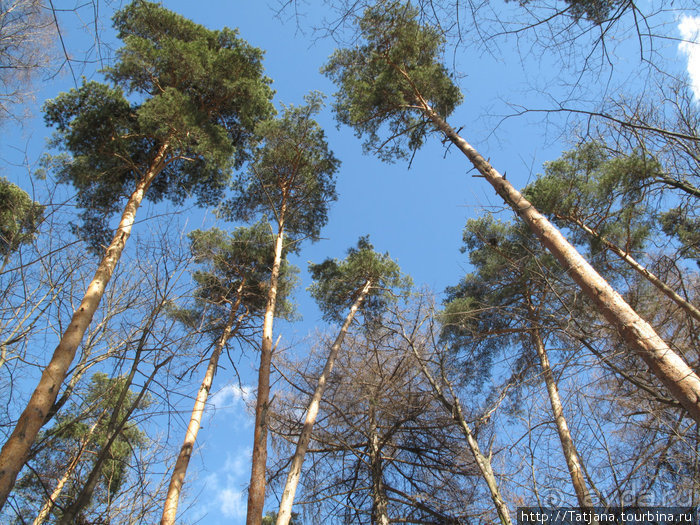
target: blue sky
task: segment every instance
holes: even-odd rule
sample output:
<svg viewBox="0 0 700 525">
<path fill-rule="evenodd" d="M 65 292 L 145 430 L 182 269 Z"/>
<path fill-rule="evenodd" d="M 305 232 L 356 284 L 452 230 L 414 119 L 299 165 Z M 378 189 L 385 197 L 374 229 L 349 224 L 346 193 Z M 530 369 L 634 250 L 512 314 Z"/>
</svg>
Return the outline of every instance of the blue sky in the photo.
<svg viewBox="0 0 700 525">
<path fill-rule="evenodd" d="M 308 261 L 318 262 L 327 257 L 340 257 L 362 235 L 369 234 L 377 250 L 388 251 L 419 286 L 427 286 L 439 293 L 466 273 L 466 256 L 459 253 L 463 223 L 486 209 L 502 209 L 502 202 L 482 179 L 472 177 L 465 159 L 454 150 L 446 153 L 436 137 L 417 154 L 409 171 L 404 163 L 389 165 L 363 154 L 360 143 L 347 128 L 337 129 L 329 108 L 318 118 L 327 133 L 329 144 L 343 164 L 338 175 L 338 202 L 334 203 L 321 242 L 305 245 L 294 262 L 304 270 Z M 519 188 L 540 172 L 543 162 L 555 159 L 571 145 L 562 133 L 565 115 L 552 116 L 532 115 L 502 120 L 501 116 L 514 112 L 513 105 L 534 108 L 551 107 L 553 101 L 568 97 L 578 104 L 620 88 L 641 89 L 638 52 L 634 42 L 621 42 L 615 49 L 616 70 L 612 76 L 585 77 L 580 86 L 572 89 L 558 59 L 527 42 L 501 39 L 485 47 L 460 48 L 453 54 L 465 100 L 450 121 L 490 161 Z M 244 402 L 252 397 L 257 354 L 251 351 L 239 364 L 243 383 L 242 389 L 227 369 L 216 375 L 212 405 L 199 437 L 199 452 L 191 463 L 186 484 L 185 519 L 210 525 L 245 523 L 245 489 L 249 476 L 249 456 L 252 443 L 252 423 Z M 280 20 L 263 1 L 204 1 L 198 2 L 166 1 L 165 6 L 210 28 L 238 27 L 243 38 L 266 51 L 264 64 L 277 92 L 275 103 L 297 104 L 312 89 L 331 95 L 335 87 L 318 71 L 334 48 L 332 40 L 315 38 L 309 26 L 319 22 L 324 9 L 311 2 L 300 5 L 308 15 L 300 20 L 302 32 L 286 12 Z M 43 100 L 73 86 L 71 76 L 66 74 L 39 87 L 35 119 L 20 129 L 9 126 L 2 130 L 1 154 L 6 161 L 0 174 L 30 189 L 24 174 L 10 165 L 25 148 L 31 160 L 41 153 L 47 133 L 40 120 L 38 106 Z M 295 297 L 303 322 L 278 324 L 282 347 L 293 346 L 289 351 L 304 353 L 311 333 L 322 324 L 320 314 L 306 294 L 309 278 L 304 272 Z M 679 72 L 691 63 L 691 79 L 700 98 L 700 45 L 672 41 L 659 51 Z M 694 39 L 700 26 L 700 18 L 667 19 L 668 36 Z M 66 17 L 66 43 L 76 56 L 88 44 L 84 32 Z M 112 8 L 103 4 L 104 41 L 115 41 L 107 20 Z M 188 221 L 199 226 L 205 215 L 196 213 Z M 172 438 L 176 444 L 182 437 L 175 428 Z M 90 66 L 83 72 L 89 77 L 96 75 Z M 502 9 L 517 10 L 517 1 Z M 192 409 L 185 401 L 181 410 Z"/>
</svg>

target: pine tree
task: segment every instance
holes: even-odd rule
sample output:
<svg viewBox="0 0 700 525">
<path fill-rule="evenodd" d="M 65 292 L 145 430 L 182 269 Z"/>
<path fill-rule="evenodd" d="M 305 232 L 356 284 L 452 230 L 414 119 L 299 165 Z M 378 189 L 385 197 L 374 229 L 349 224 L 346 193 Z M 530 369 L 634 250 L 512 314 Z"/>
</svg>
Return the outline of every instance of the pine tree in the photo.
<svg viewBox="0 0 700 525">
<path fill-rule="evenodd" d="M 310 266 L 310 272 L 314 279 L 310 289 L 311 294 L 316 300 L 326 320 L 338 321 L 342 311 L 349 309 L 337 336 L 329 351 L 325 364 L 306 412 L 306 417 L 289 470 L 280 505 L 276 525 L 288 525 L 293 516 L 292 507 L 297 486 L 301 473 L 301 469 L 314 425 L 318 414 L 323 393 L 346 334 L 357 313 L 361 311 L 368 320 L 382 315 L 387 303 L 395 299 L 392 290 L 398 288 L 407 289 L 411 283 L 401 276 L 399 267 L 387 254 L 381 255 L 375 252 L 367 237 L 361 237 L 356 248 L 351 248 L 346 259 L 339 262 L 334 259 L 328 259 L 320 264 Z"/>
<path fill-rule="evenodd" d="M 86 474 L 109 439 L 108 414 L 118 399 L 124 384 L 124 377 L 109 378 L 105 373 L 95 373 L 86 389 L 84 398 L 79 402 L 73 401 L 63 413 L 57 415 L 56 424 L 47 431 L 45 437 L 46 441 L 34 460 L 34 464 L 41 464 L 41 469 L 36 468 L 21 479 L 18 484 L 18 494 L 26 500 L 32 500 L 39 494 L 44 494 L 41 485 L 51 489 L 34 521 L 36 525 L 43 523 L 53 515 L 57 522 L 61 519 L 63 512 L 75 499 L 85 481 Z M 91 500 L 80 513 L 80 520 L 85 521 L 93 508 L 107 502 L 118 494 L 127 477 L 132 454 L 146 445 L 145 435 L 135 424 L 131 423 L 123 428 L 109 450 L 109 458 L 100 466 L 99 481 Z M 121 415 L 125 415 L 127 406 L 135 400 L 137 395 L 129 390 L 125 403 L 120 408 Z M 147 397 L 139 403 L 138 410 L 146 409 L 151 402 Z M 29 508 L 24 510 L 25 518 L 30 512 Z"/>
<path fill-rule="evenodd" d="M 0 256 L 3 260 L 0 264 L 0 274 L 3 271 L 11 254 L 18 250 L 21 245 L 31 242 L 35 235 L 43 217 L 44 207 L 33 201 L 27 193 L 20 188 L 3 177 L 0 177 Z"/>
<path fill-rule="evenodd" d="M 579 506 L 591 510 L 593 503 L 584 475 L 584 468 L 570 432 L 546 347 L 547 340 L 560 340 L 560 346 L 566 345 L 566 338 L 556 331 L 560 324 L 565 324 L 566 316 L 552 306 L 566 293 L 561 290 L 552 290 L 553 283 L 569 282 L 550 255 L 539 253 L 537 241 L 524 224 L 501 223 L 489 215 L 482 218 L 468 221 L 464 234 L 465 245 L 463 251 L 468 253 L 474 272 L 467 275 L 458 286 L 448 288 L 448 299 L 443 316 L 445 324 L 443 338 L 451 343 L 457 352 L 462 344 L 474 348 L 480 347 L 485 363 L 492 363 L 494 353 L 503 348 L 522 347 L 520 361 L 527 364 L 534 354 L 539 359 L 542 376 L 548 393 L 552 414 Z"/>
<path fill-rule="evenodd" d="M 700 422 L 700 378 L 591 266 L 546 218 L 470 144 L 447 123 L 446 119 L 461 100 L 461 94 L 440 61 L 444 40 L 437 30 L 420 24 L 414 7 L 389 1 L 367 9 L 359 21 L 360 39 L 356 48 L 335 51 L 324 70 L 339 87 L 335 106 L 338 120 L 354 128 L 357 135 L 365 137 L 365 148 L 388 160 L 407 157 L 424 143 L 430 133 L 437 133 L 456 146 L 502 198 L 527 225 L 565 269 L 581 289 L 596 305 L 604 317 L 619 331 L 630 349 L 640 357 L 695 420 Z M 379 139 L 387 130 L 390 136 L 385 140 Z"/>
<path fill-rule="evenodd" d="M 270 247 L 274 241 L 267 224 L 261 222 L 249 227 L 239 227 L 231 234 L 215 229 L 205 231 L 197 230 L 189 234 L 194 260 L 203 267 L 193 274 L 197 286 L 195 311 L 173 311 L 185 320 L 196 319 L 198 323 L 204 317 L 206 330 L 215 335 L 215 345 L 210 357 L 206 371 L 197 395 L 185 438 L 172 473 L 161 521 L 161 525 L 174 524 L 181 490 L 193 450 L 208 397 L 218 365 L 219 357 L 230 339 L 239 334 L 248 318 L 259 318 L 265 309 L 269 273 L 273 263 L 273 254 Z M 277 309 L 278 313 L 288 311 L 284 303 L 293 283 L 293 268 L 283 264 L 279 281 L 278 302 L 284 305 Z"/>
<path fill-rule="evenodd" d="M 660 218 L 651 207 L 653 196 L 649 194 L 649 181 L 663 177 L 662 167 L 656 160 L 639 152 L 629 155 L 610 156 L 601 143 L 591 142 L 564 154 L 560 159 L 546 164 L 545 173 L 523 191 L 526 197 L 560 227 L 570 227 L 570 237 L 574 243 L 588 246 L 594 263 L 607 262 L 606 253 L 611 252 L 697 320 L 700 321 L 700 310 L 678 294 L 674 289 L 638 261 L 638 254 L 643 256 L 645 246 L 652 237 L 658 218 L 666 225 L 670 212 L 662 213 Z"/>
<path fill-rule="evenodd" d="M 238 195 L 222 207 L 222 213 L 236 219 L 247 220 L 260 215 L 271 221 L 275 237 L 272 249 L 274 253 L 264 317 L 257 394 L 252 467 L 248 498 L 247 521 L 248 525 L 260 525 L 263 513 L 266 480 L 267 444 L 267 414 L 269 409 L 270 379 L 273 348 L 273 321 L 276 310 L 281 265 L 286 253 L 297 251 L 304 239 L 317 240 L 327 219 L 329 203 L 335 199 L 335 175 L 340 163 L 329 149 L 323 131 L 311 117 L 321 109 L 321 95 L 313 94 L 306 97 L 306 105 L 286 107 L 280 118 L 262 123 L 255 129 L 263 143 L 256 151 L 247 172 L 247 176 L 238 183 Z"/>
<path fill-rule="evenodd" d="M 232 30 L 210 31 L 153 3 L 138 1 L 117 12 L 113 22 L 124 45 L 118 50 L 116 64 L 105 73 L 111 84 L 88 82 L 45 103 L 46 122 L 57 128 L 55 144 L 71 154 L 57 159 L 58 177 L 76 187 L 78 204 L 83 210 L 83 225 L 77 228 L 97 252 L 110 236 L 106 219 L 123 207 L 121 220 L 79 307 L 59 343 L 16 427 L 0 453 L 0 507 L 4 504 L 29 451 L 54 402 L 84 334 L 99 304 L 133 226 L 137 210 L 145 196 L 155 202 L 167 198 L 177 203 L 194 194 L 199 204 L 215 203 L 228 182 L 231 168 L 246 160 L 246 150 L 257 121 L 271 115 L 269 80 L 263 76 L 260 50 L 251 47 Z M 132 102 L 124 94 L 134 94 Z"/>
</svg>

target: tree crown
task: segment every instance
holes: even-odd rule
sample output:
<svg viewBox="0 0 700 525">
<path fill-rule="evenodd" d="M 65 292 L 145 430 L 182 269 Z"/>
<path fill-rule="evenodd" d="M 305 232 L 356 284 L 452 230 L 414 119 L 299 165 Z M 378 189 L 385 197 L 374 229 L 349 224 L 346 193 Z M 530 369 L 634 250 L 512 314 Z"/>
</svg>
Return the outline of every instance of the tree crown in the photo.
<svg viewBox="0 0 700 525">
<path fill-rule="evenodd" d="M 29 195 L 23 190 L 3 177 L 0 177 L 0 256 L 4 257 L 14 252 L 23 244 L 31 242 L 35 235 L 43 216 L 44 207 L 31 199 Z"/>
<path fill-rule="evenodd" d="M 654 220 L 652 210 L 648 207 L 647 182 L 663 170 L 658 162 L 647 155 L 638 152 L 628 155 L 611 156 L 600 142 L 588 142 L 574 150 L 564 153 L 561 158 L 545 165 L 545 173 L 523 191 L 526 197 L 542 212 L 551 216 L 554 221 L 561 226 L 570 226 L 568 218 L 578 219 L 604 237 L 629 250 L 640 249 L 651 233 Z M 572 227 L 572 241 L 589 245 L 594 255 L 602 250 L 600 241 L 576 227 Z"/>
<path fill-rule="evenodd" d="M 322 96 L 316 92 L 306 97 L 306 105 L 286 107 L 280 118 L 259 123 L 256 129 L 263 143 L 255 152 L 246 176 L 235 185 L 237 195 L 222 206 L 221 210 L 224 216 L 246 221 L 256 216 L 273 217 L 278 224 L 284 224 L 284 231 L 295 240 L 306 237 L 317 240 L 321 229 L 327 221 L 329 203 L 336 199 L 335 178 L 340 162 L 329 148 L 323 130 L 311 117 L 322 108 Z"/>
<path fill-rule="evenodd" d="M 262 52 L 238 38 L 233 30 L 211 31 L 153 3 L 139 1 L 131 4 L 115 15 L 114 23 L 124 44 L 117 54 L 117 63 L 105 72 L 112 85 L 90 82 L 46 102 L 44 109 L 46 123 L 57 128 L 54 144 L 72 155 L 56 159 L 53 165 L 62 181 L 73 184 L 78 191 L 78 205 L 82 208 L 83 232 L 95 244 L 104 243 L 110 234 L 105 219 L 121 208 L 120 198 L 130 194 L 139 180 L 151 169 L 161 170 L 146 195 L 154 202 L 167 198 L 177 203 L 194 194 L 199 205 L 211 205 L 220 198 L 229 180 L 231 168 L 245 161 L 256 122 L 272 115 L 270 80 L 264 76 L 261 62 Z M 168 150 L 161 166 L 153 166 L 162 147 Z M 134 102 L 127 100 L 124 90 L 137 95 Z"/>
<path fill-rule="evenodd" d="M 443 119 L 451 114 L 462 99 L 462 95 L 441 61 L 445 40 L 436 29 L 419 24 L 417 10 L 409 4 L 395 2 L 381 2 L 367 9 L 359 20 L 360 45 L 350 49 L 336 50 L 323 70 L 339 87 L 336 97 L 335 110 L 338 121 L 353 128 L 358 137 L 364 137 L 364 150 L 374 152 L 385 161 L 407 157 L 421 146 L 434 126 L 422 115 L 422 101 L 427 102 Z"/>
<path fill-rule="evenodd" d="M 192 274 L 197 287 L 195 293 L 195 311 L 177 310 L 177 315 L 184 321 L 206 314 L 210 321 L 217 325 L 223 323 L 228 317 L 232 306 L 236 301 L 240 287 L 241 301 L 239 312 L 254 315 L 264 313 L 268 293 L 270 270 L 273 264 L 274 254 L 271 247 L 275 241 L 267 223 L 259 222 L 250 226 L 236 228 L 231 234 L 215 228 L 205 231 L 197 229 L 188 235 L 194 260 L 201 267 Z M 278 285 L 278 306 L 276 315 L 283 317 L 292 315 L 293 306 L 288 300 L 296 280 L 297 268 L 289 264 L 283 258 Z"/>
<path fill-rule="evenodd" d="M 412 285 L 410 279 L 402 274 L 398 265 L 387 253 L 381 254 L 376 252 L 366 236 L 359 239 L 356 247 L 349 248 L 345 260 L 327 259 L 319 264 L 310 264 L 309 269 L 315 282 L 308 289 L 317 302 L 327 321 L 338 321 L 344 317 L 344 312 L 355 300 L 367 281 L 371 281 L 371 288 L 364 301 L 362 308 L 365 317 L 375 317 L 381 314 L 387 304 L 395 299 L 394 291 L 398 289 L 404 292 Z"/>
</svg>

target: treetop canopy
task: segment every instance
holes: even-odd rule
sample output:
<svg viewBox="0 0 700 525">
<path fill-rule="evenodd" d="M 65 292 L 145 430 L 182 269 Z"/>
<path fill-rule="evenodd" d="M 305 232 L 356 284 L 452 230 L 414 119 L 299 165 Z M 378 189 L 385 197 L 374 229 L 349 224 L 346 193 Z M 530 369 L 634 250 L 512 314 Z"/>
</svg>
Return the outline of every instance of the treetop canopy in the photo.
<svg viewBox="0 0 700 525">
<path fill-rule="evenodd" d="M 191 243 L 191 251 L 195 261 L 201 268 L 193 273 L 197 288 L 195 295 L 201 309 L 208 309 L 210 317 L 226 318 L 231 306 L 236 300 L 238 288 L 243 284 L 240 310 L 255 315 L 264 312 L 268 295 L 269 277 L 274 258 L 274 253 L 271 248 L 274 243 L 274 237 L 266 223 L 259 222 L 249 226 L 239 227 L 230 233 L 214 228 L 207 230 L 195 230 L 188 235 Z M 279 316 L 289 315 L 293 308 L 288 299 L 296 280 L 297 268 L 283 260 L 278 285 Z"/>
<path fill-rule="evenodd" d="M 11 183 L 5 177 L 0 177 L 0 257 L 5 257 L 17 250 L 23 244 L 31 242 L 43 217 L 44 207 L 38 203 L 33 201 L 27 193 L 16 185 Z"/>
<path fill-rule="evenodd" d="M 309 264 L 309 270 L 315 282 L 308 289 L 317 302 L 327 321 L 336 321 L 342 319 L 345 314 L 344 310 L 351 306 L 367 281 L 371 281 L 371 288 L 361 309 L 366 316 L 380 315 L 387 304 L 394 300 L 394 291 L 398 290 L 404 293 L 411 285 L 410 278 L 402 274 L 398 265 L 387 253 L 380 254 L 375 251 L 367 236 L 359 238 L 357 246 L 349 249 L 345 260 L 327 259 L 319 264 Z"/>
<path fill-rule="evenodd" d="M 612 156 L 600 142 L 588 142 L 571 151 L 565 152 L 561 158 L 545 164 L 545 173 L 522 192 L 540 211 L 548 215 L 561 227 L 570 227 L 569 220 L 574 219 L 580 221 L 604 237 L 630 250 L 641 249 L 650 234 L 654 215 L 644 194 L 649 191 L 648 182 L 662 172 L 662 167 L 656 159 L 640 152 L 624 155 Z M 591 246 L 594 254 L 601 250 L 600 241 L 576 227 L 571 227 L 573 242 Z"/>
<path fill-rule="evenodd" d="M 246 173 L 234 186 L 237 195 L 220 207 L 221 214 L 228 218 L 247 221 L 262 216 L 284 223 L 284 232 L 294 240 L 305 238 L 318 239 L 321 229 L 327 222 L 330 202 L 336 200 L 335 175 L 341 163 L 329 148 L 324 131 L 312 117 L 319 112 L 323 104 L 322 95 L 316 92 L 305 97 L 306 105 L 285 107 L 281 117 L 259 123 L 255 130 L 263 142 L 256 150 Z M 286 249 L 297 250 L 299 243 L 287 245 Z"/>
<path fill-rule="evenodd" d="M 421 112 L 423 100 L 444 119 L 451 114 L 462 99 L 461 93 L 442 62 L 445 39 L 437 29 L 421 24 L 418 19 L 419 12 L 410 3 L 392 2 L 380 2 L 375 6 L 367 8 L 359 21 L 360 44 L 356 48 L 336 50 L 322 71 L 339 86 L 334 107 L 338 121 L 353 128 L 357 136 L 365 139 L 364 148 L 366 152 L 374 152 L 383 160 L 388 161 L 408 157 L 423 144 L 428 133 L 434 129 Z"/>
<path fill-rule="evenodd" d="M 118 51 L 116 63 L 105 71 L 113 86 L 90 81 L 45 103 L 44 109 L 46 123 L 57 128 L 54 144 L 71 155 L 54 157 L 51 162 L 61 181 L 72 183 L 78 191 L 78 205 L 82 208 L 83 232 L 94 244 L 105 243 L 110 233 L 105 219 L 122 208 L 122 197 L 129 195 L 144 174 L 153 169 L 160 170 L 146 195 L 153 202 L 166 198 L 178 203 L 194 195 L 199 205 L 212 205 L 220 198 L 229 181 L 232 168 L 247 160 L 257 121 L 273 115 L 271 81 L 263 75 L 262 52 L 238 38 L 233 30 L 211 31 L 153 3 L 137 1 L 115 14 L 114 23 L 124 44 Z M 166 153 L 163 164 L 153 165 L 163 147 Z M 132 103 L 126 97 L 124 91 L 138 95 Z"/>
</svg>

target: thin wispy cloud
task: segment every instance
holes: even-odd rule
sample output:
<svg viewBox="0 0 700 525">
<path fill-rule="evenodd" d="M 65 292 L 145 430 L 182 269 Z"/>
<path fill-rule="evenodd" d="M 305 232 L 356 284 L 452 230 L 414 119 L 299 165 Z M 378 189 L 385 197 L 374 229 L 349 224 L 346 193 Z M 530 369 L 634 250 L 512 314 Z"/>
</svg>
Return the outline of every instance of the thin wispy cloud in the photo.
<svg viewBox="0 0 700 525">
<path fill-rule="evenodd" d="M 255 390 L 253 386 L 247 385 L 240 386 L 237 384 L 229 384 L 222 388 L 209 398 L 210 404 L 215 411 L 230 409 L 234 409 L 238 410 L 245 406 L 254 396 Z"/>
<path fill-rule="evenodd" d="M 683 16 L 680 20 L 678 27 L 683 42 L 679 43 L 679 49 L 687 58 L 687 69 L 695 99 L 700 101 L 700 16 L 690 17 L 692 16 Z"/>
<path fill-rule="evenodd" d="M 247 484 L 251 463 L 252 449 L 248 447 L 240 448 L 233 454 L 227 452 L 225 461 L 222 467 L 204 477 L 203 484 L 206 488 L 205 492 L 207 496 L 201 495 L 198 507 L 199 512 L 196 517 L 203 520 L 206 515 L 207 522 L 219 524 L 223 522 L 216 516 L 226 518 L 226 524 L 233 524 L 244 523 L 247 509 L 247 496 L 245 488 Z"/>
</svg>

